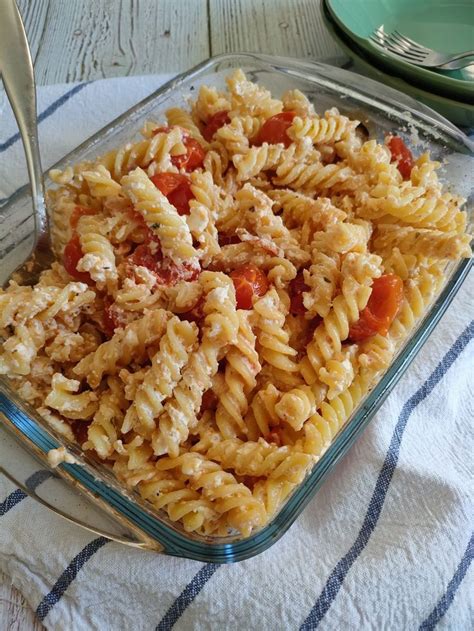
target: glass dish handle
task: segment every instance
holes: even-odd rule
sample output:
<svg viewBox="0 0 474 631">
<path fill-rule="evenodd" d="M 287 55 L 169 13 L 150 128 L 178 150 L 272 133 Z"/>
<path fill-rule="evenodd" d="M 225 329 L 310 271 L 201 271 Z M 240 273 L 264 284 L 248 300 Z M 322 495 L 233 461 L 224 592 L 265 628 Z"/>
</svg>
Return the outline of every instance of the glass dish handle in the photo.
<svg viewBox="0 0 474 631">
<path fill-rule="evenodd" d="M 51 504 L 40 496 L 38 494 L 35 489 L 29 488 L 18 480 L 0 465 L 0 474 L 2 474 L 11 482 L 26 494 L 37 502 L 65 520 L 78 526 L 94 534 L 124 545 L 135 548 L 149 550 L 151 546 L 147 543 L 111 533 L 88 524 L 83 521 L 64 512 Z"/>
</svg>

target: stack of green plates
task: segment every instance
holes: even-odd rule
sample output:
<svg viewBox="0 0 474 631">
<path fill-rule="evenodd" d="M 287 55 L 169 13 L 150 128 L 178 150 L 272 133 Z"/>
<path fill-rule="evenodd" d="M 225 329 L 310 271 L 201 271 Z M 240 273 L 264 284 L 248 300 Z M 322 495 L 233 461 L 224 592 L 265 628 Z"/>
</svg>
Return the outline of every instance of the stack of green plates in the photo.
<svg viewBox="0 0 474 631">
<path fill-rule="evenodd" d="M 382 24 L 386 33 L 396 30 L 416 41 L 441 53 L 453 53 L 474 48 L 474 0 L 323 0 L 325 23 L 334 38 L 353 61 L 355 70 L 404 92 L 434 109 L 459 126 L 474 128 L 474 65 L 462 70 L 442 71 L 418 67 L 395 57 L 372 44 L 368 38 Z"/>
</svg>

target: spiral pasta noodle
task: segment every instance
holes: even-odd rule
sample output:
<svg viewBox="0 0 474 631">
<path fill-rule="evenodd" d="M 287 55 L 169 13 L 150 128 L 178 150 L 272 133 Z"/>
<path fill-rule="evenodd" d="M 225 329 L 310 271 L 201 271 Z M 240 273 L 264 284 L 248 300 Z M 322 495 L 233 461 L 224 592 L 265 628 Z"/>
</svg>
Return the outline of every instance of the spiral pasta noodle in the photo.
<svg viewBox="0 0 474 631">
<path fill-rule="evenodd" d="M 189 488 L 184 481 L 177 479 L 166 472 L 154 472 L 153 480 L 144 481 L 139 484 L 139 491 L 142 497 L 150 502 L 158 509 L 165 509 L 169 518 L 174 522 L 182 520 L 185 531 L 190 532 L 202 530 L 208 524 L 212 524 L 218 519 L 218 515 L 213 507 L 213 503 L 205 498 L 196 490 Z"/>
<path fill-rule="evenodd" d="M 254 304 L 254 311 L 257 317 L 257 338 L 260 349 L 260 354 L 263 360 L 272 366 L 275 371 L 283 380 L 289 375 L 291 380 L 291 375 L 298 372 L 298 364 L 292 359 L 296 356 L 297 352 L 288 345 L 288 334 L 283 330 L 283 325 L 285 317 L 281 307 L 281 302 L 277 292 L 273 289 L 268 292 Z"/>
<path fill-rule="evenodd" d="M 218 129 L 215 135 L 217 141 L 221 143 L 230 158 L 237 154 L 241 155 L 248 152 L 250 144 L 250 140 L 257 135 L 261 127 L 261 121 L 258 117 L 246 116 L 235 116 L 229 123 Z"/>
<path fill-rule="evenodd" d="M 325 118 L 313 117 L 295 117 L 288 131 L 288 136 L 294 140 L 298 140 L 304 138 L 310 138 L 314 144 L 331 143 L 337 142 L 352 134 L 355 128 L 359 123 L 337 113 L 326 113 Z"/>
<path fill-rule="evenodd" d="M 331 360 L 334 354 L 341 352 L 341 343 L 349 337 L 349 325 L 357 320 L 360 312 L 367 304 L 371 291 L 369 283 L 381 275 L 381 259 L 376 255 L 351 253 L 346 256 L 342 270 L 344 278 L 342 286 L 342 293 L 334 298 L 331 310 L 314 332 L 313 340 L 307 345 L 307 356 L 301 366 L 301 373 L 308 384 L 314 383 L 320 370 L 327 361 Z"/>
<path fill-rule="evenodd" d="M 181 108 L 175 107 L 177 108 L 171 108 L 166 111 L 166 115 L 169 125 L 177 126 L 186 130 L 194 138 L 199 141 L 202 146 L 207 147 L 207 142 L 203 137 L 199 128 L 193 120 L 190 114 Z"/>
<path fill-rule="evenodd" d="M 268 249 L 272 243 L 275 248 L 277 254 L 284 253 L 287 258 L 293 262 L 298 263 L 307 262 L 308 254 L 300 248 L 295 238 L 284 224 L 281 218 L 273 213 L 271 200 L 265 194 L 248 183 L 246 183 L 238 192 L 235 197 L 239 205 L 239 212 L 244 215 L 244 220 L 250 231 L 256 235 Z M 243 231 L 239 234 L 242 240 L 249 238 Z"/>
<path fill-rule="evenodd" d="M 44 348 L 46 355 L 56 362 L 64 363 L 67 362 L 78 362 L 87 355 L 96 350 L 102 340 L 97 331 L 91 325 L 86 323 L 76 332 L 59 329 L 51 341 L 48 341 Z"/>
<path fill-rule="evenodd" d="M 69 379 L 57 372 L 53 377 L 51 387 L 51 391 L 45 399 L 45 404 L 49 407 L 60 412 L 65 418 L 85 420 L 93 416 L 98 406 L 98 399 L 97 394 L 91 391 L 78 392 L 80 387 L 80 381 Z"/>
<path fill-rule="evenodd" d="M 79 219 L 77 227 L 81 248 L 83 255 L 77 265 L 77 270 L 81 272 L 87 272 L 96 283 L 98 288 L 102 288 L 108 285 L 113 288 L 116 284 L 118 279 L 114 250 L 110 242 L 100 231 L 100 223 L 94 217 L 88 216 L 84 216 Z"/>
<path fill-rule="evenodd" d="M 46 336 L 44 326 L 40 320 L 35 319 L 23 324 L 19 324 L 14 328 L 14 332 L 2 345 L 0 353 L 0 374 L 13 375 L 25 375 L 29 374 L 32 363 L 41 347 L 45 344 Z"/>
<path fill-rule="evenodd" d="M 313 461 L 308 454 L 295 454 L 293 450 L 287 446 L 279 447 L 262 439 L 255 441 L 242 441 L 237 438 L 224 440 L 212 446 L 206 454 L 209 458 L 218 462 L 223 468 L 234 470 L 237 475 L 243 476 L 266 477 L 273 479 L 283 478 L 287 480 L 300 479 L 302 473 L 295 471 L 295 462 L 297 462 L 300 468 L 306 469 Z"/>
<path fill-rule="evenodd" d="M 192 354 L 173 395 L 164 406 L 164 410 L 159 419 L 159 428 L 153 433 L 152 440 L 153 450 L 156 455 L 170 454 L 175 457 L 179 452 L 179 445 L 187 439 L 190 426 L 194 423 L 201 404 L 203 395 L 212 385 L 212 377 L 217 373 L 220 348 L 219 344 L 226 345 L 235 342 L 238 329 L 238 319 L 235 307 L 235 293 L 230 279 L 221 273 L 203 272 L 202 279 L 206 299 L 204 305 L 205 320 L 202 341 L 196 352 Z"/>
<path fill-rule="evenodd" d="M 347 217 L 346 213 L 332 204 L 330 199 L 323 197 L 315 199 L 301 193 L 286 189 L 273 189 L 267 193 L 275 203 L 274 210 L 283 209 L 282 219 L 289 228 L 302 227 L 304 223 L 310 220 L 320 229 L 324 228 L 331 224 L 342 221 Z"/>
<path fill-rule="evenodd" d="M 231 106 L 231 115 L 235 115 L 245 113 L 253 116 L 257 116 L 261 115 L 267 118 L 282 111 L 282 104 L 280 100 L 272 98 L 270 91 L 263 87 L 248 80 L 242 70 L 236 69 L 226 80 L 230 96 Z"/>
<path fill-rule="evenodd" d="M 282 100 L 284 111 L 292 111 L 299 116 L 315 116 L 315 111 L 313 105 L 306 95 L 297 89 L 291 89 L 282 94 Z"/>
<path fill-rule="evenodd" d="M 343 392 L 350 384 L 354 377 L 354 373 L 353 362 L 351 356 L 351 351 L 349 348 L 347 351 L 336 354 L 333 358 L 327 361 L 325 365 L 319 369 L 318 374 L 320 381 L 328 387 L 326 398 L 330 401 Z"/>
<path fill-rule="evenodd" d="M 303 293 L 303 303 L 307 311 L 308 317 L 318 315 L 324 318 L 329 314 L 339 281 L 340 273 L 340 257 L 336 254 L 326 253 L 319 251 L 313 251 L 311 265 L 308 270 L 304 270 L 304 278 L 305 282 L 308 287 L 308 291 Z"/>
<path fill-rule="evenodd" d="M 105 459 L 111 457 L 114 452 L 114 446 L 120 435 L 119 430 L 124 418 L 124 409 L 126 405 L 122 384 L 117 377 L 109 377 L 107 380 L 108 389 L 103 393 L 98 403 L 98 407 L 88 428 L 87 433 L 87 440 L 83 447 L 87 449 L 94 449 L 100 458 Z"/>
<path fill-rule="evenodd" d="M 302 385 L 283 394 L 275 407 L 275 411 L 278 417 L 283 421 L 289 424 L 293 429 L 298 430 L 302 429 L 304 423 L 312 414 L 316 412 L 316 399 L 311 387 Z"/>
<path fill-rule="evenodd" d="M 159 350 L 151 359 L 151 366 L 145 375 L 141 384 L 136 390 L 133 402 L 127 411 L 121 431 L 125 433 L 133 428 L 141 433 L 151 432 L 155 427 L 154 421 L 164 409 L 163 401 L 170 396 L 179 381 L 182 368 L 186 365 L 189 355 L 197 341 L 197 326 L 174 317 L 168 321 L 166 332 L 161 339 Z"/>
<path fill-rule="evenodd" d="M 396 247 L 403 253 L 412 254 L 441 259 L 457 259 L 461 257 L 470 255 L 469 236 L 455 232 L 445 232 L 437 230 L 421 228 L 402 227 L 391 224 L 378 224 L 377 234 L 373 245 L 378 250 L 389 251 Z"/>
<path fill-rule="evenodd" d="M 191 234 L 184 218 L 178 214 L 177 210 L 155 186 L 143 170 L 138 168 L 120 180 L 123 188 L 134 204 L 135 209 L 144 217 L 145 221 L 158 237 L 164 255 L 179 263 L 196 259 L 197 254 L 193 246 Z"/>
<path fill-rule="evenodd" d="M 248 396 L 256 384 L 256 376 L 261 370 L 258 354 L 255 348 L 255 336 L 250 325 L 246 311 L 238 311 L 239 325 L 236 342 L 228 351 L 226 355 L 227 364 L 224 376 L 224 386 L 216 411 L 216 424 L 224 439 L 247 433 L 244 417 L 248 409 Z"/>
<path fill-rule="evenodd" d="M 215 87 L 202 85 L 199 89 L 198 95 L 193 107 L 193 111 L 201 121 L 207 122 L 209 118 L 222 111 L 229 111 L 231 107 L 228 97 L 224 92 L 219 92 Z"/>
<path fill-rule="evenodd" d="M 67 282 L 62 286 L 44 286 L 40 278 L 39 284 L 35 287 L 20 286 L 13 282 L 4 290 L 0 290 L 0 329 L 13 325 L 22 324 L 35 318 L 46 324 L 56 317 L 66 320 L 72 319 L 83 309 L 91 305 L 96 297 L 96 293 L 84 283 L 76 282 Z"/>
<path fill-rule="evenodd" d="M 104 374 L 116 374 L 122 366 L 129 365 L 132 359 L 137 360 L 144 356 L 147 346 L 159 340 L 165 331 L 168 318 L 166 311 L 161 310 L 147 312 L 143 317 L 132 322 L 122 329 L 118 330 L 111 339 L 103 343 L 94 351 L 82 359 L 74 368 L 73 373 L 81 379 L 85 377 L 91 387 L 98 387 Z"/>
<path fill-rule="evenodd" d="M 216 462 L 206 459 L 200 454 L 187 453 L 174 458 L 163 458 L 157 463 L 157 468 L 162 471 L 177 468 L 189 482 L 189 486 L 195 490 L 201 490 L 203 497 L 212 501 L 213 505 L 221 520 L 224 519 L 228 527 L 237 529 L 245 535 L 250 533 L 255 527 L 263 524 L 266 518 L 265 511 L 261 504 L 253 497 L 251 491 L 243 484 L 238 482 L 232 474 L 224 471 Z"/>
</svg>

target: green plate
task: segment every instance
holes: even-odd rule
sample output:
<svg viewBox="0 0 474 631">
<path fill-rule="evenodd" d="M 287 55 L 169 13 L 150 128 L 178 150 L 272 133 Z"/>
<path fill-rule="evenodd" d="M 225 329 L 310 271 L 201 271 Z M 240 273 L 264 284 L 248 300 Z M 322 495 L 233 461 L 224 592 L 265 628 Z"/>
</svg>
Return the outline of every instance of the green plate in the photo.
<svg viewBox="0 0 474 631">
<path fill-rule="evenodd" d="M 385 53 L 367 39 L 382 24 L 386 32 L 397 30 L 416 41 L 441 53 L 453 53 L 474 49 L 474 0 L 326 0 L 327 7 L 333 19 L 349 38 L 355 42 L 377 65 L 430 91 L 442 96 L 474 103 L 474 71 L 472 67 L 453 71 L 435 71 L 416 66 Z"/>
<path fill-rule="evenodd" d="M 334 39 L 352 61 L 352 69 L 359 73 L 367 76 L 409 95 L 433 109 L 458 126 L 472 130 L 474 126 L 474 105 L 440 96 L 421 89 L 399 78 L 385 72 L 372 64 L 371 60 L 366 59 L 364 51 L 348 38 L 332 19 L 327 7 L 323 1 L 323 14 L 326 26 Z"/>
</svg>

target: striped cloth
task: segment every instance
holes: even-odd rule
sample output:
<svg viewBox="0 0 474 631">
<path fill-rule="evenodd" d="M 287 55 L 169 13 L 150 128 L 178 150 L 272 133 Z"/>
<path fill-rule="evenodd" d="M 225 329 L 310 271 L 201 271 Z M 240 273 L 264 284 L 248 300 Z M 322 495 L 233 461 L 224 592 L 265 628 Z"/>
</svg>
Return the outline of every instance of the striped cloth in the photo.
<svg viewBox="0 0 474 631">
<path fill-rule="evenodd" d="M 70 525 L 35 503 L 5 480 L 0 478 L 0 569 L 8 575 L 49 630 L 196 630 L 355 629 L 471 629 L 474 616 L 472 508 L 472 440 L 474 329 L 474 274 L 470 275 L 436 330 L 358 442 L 344 458 L 288 533 L 269 550 L 257 557 L 235 565 L 218 566 L 128 549 Z M 45 168 L 96 130 L 157 87 L 164 77 L 148 77 L 107 80 L 73 86 L 51 86 L 39 90 L 40 134 Z M 4 100 L 0 102 L 0 198 L 9 196 L 26 178 L 19 139 Z M 49 473 L 37 472 L 29 481 L 34 488 L 44 483 Z"/>
</svg>

